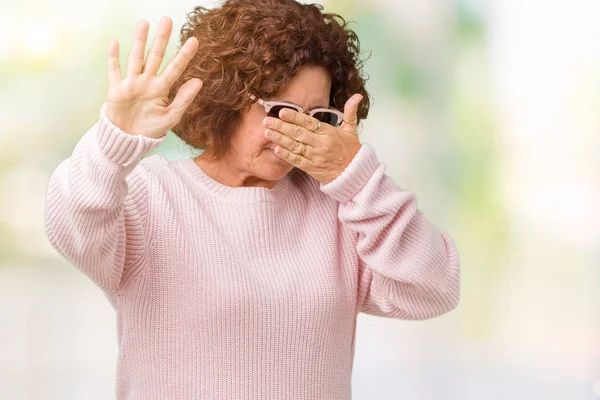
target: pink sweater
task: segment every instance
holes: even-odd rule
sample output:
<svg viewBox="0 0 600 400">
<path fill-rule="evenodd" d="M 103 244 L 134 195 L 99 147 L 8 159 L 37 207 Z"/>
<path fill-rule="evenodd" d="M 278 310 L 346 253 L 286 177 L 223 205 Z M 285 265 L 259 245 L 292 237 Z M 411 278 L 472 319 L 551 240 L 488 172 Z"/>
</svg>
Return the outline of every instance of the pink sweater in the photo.
<svg viewBox="0 0 600 400">
<path fill-rule="evenodd" d="M 98 121 L 81 138 L 70 157 L 58 164 L 48 183 L 45 216 L 46 236 L 57 251 L 101 288 L 116 310 L 119 352 L 117 370 L 116 393 L 117 399 L 351 399 L 351 376 L 354 354 L 357 312 L 398 319 L 423 320 L 454 310 L 459 300 L 459 259 L 456 245 L 445 231 L 436 228 L 418 208 L 414 193 L 399 188 L 385 172 L 385 164 L 378 161 L 371 145 L 365 143 L 346 170 L 334 181 L 324 185 L 296 168 L 272 188 L 225 186 L 206 175 L 191 159 L 170 161 L 161 155 L 143 156 L 165 140 L 126 134 L 106 118 L 103 104 Z"/>
</svg>

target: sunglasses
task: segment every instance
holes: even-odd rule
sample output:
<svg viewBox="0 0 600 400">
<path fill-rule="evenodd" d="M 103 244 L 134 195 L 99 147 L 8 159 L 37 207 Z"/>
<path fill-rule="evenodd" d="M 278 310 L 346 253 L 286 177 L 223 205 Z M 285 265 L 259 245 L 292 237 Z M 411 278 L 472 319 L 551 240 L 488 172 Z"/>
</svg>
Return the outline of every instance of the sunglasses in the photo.
<svg viewBox="0 0 600 400">
<path fill-rule="evenodd" d="M 262 105 L 270 117 L 279 118 L 279 112 L 283 109 L 287 108 L 303 113 L 307 113 L 312 117 L 324 123 L 334 126 L 338 126 L 343 120 L 343 113 L 335 109 L 325 108 L 316 108 L 306 111 L 301 107 L 291 103 L 276 101 L 265 101 L 252 95 L 250 96 L 253 99 L 257 99 L 257 102 Z"/>
</svg>

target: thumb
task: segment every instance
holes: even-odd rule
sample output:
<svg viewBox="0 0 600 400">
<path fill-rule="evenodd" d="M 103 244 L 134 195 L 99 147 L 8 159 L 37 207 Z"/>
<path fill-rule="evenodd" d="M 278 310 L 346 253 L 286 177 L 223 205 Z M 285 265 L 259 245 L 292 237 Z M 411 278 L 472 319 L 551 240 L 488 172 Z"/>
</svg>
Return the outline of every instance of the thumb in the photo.
<svg viewBox="0 0 600 400">
<path fill-rule="evenodd" d="M 172 113 L 174 121 L 179 121 L 183 114 L 187 108 L 192 102 L 202 87 L 203 83 L 199 78 L 194 78 L 185 82 L 179 89 L 174 99 L 168 108 L 171 114 Z"/>
<path fill-rule="evenodd" d="M 356 133 L 357 129 L 358 113 L 358 107 L 363 98 L 362 94 L 355 94 L 345 103 L 344 110 L 344 122 L 341 128 L 349 132 Z"/>
</svg>

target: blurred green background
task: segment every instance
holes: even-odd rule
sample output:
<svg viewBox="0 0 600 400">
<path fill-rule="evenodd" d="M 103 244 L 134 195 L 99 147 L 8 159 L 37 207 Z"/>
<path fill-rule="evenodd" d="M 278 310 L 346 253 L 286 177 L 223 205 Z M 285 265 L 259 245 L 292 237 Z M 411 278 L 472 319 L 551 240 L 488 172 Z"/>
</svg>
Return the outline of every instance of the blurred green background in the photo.
<svg viewBox="0 0 600 400">
<path fill-rule="evenodd" d="M 432 321 L 410 322 L 360 315 L 353 378 L 353 399 L 600 399 L 600 22 L 600 1 L 574 0 L 567 2 L 499 0 L 410 1 L 406 0 L 332 0 L 319 3 L 350 20 L 368 60 L 364 67 L 374 105 L 362 128 L 361 141 L 371 143 L 398 186 L 416 193 L 420 207 L 434 224 L 448 231 L 458 245 L 462 270 L 461 302 L 456 310 Z M 0 399 L 113 399 L 117 347 L 114 312 L 100 290 L 56 253 L 46 239 L 43 224 L 47 180 L 57 164 L 71 153 L 77 141 L 96 120 L 106 93 L 106 45 L 110 39 L 118 39 L 123 71 L 137 19 L 150 21 L 149 47 L 161 15 L 171 16 L 175 24 L 166 61 L 177 51 L 179 30 L 194 5 L 214 6 L 218 2 L 133 0 L 94 2 L 24 0 L 3 5 L 0 17 L 0 302 Z M 154 151 L 178 160 L 197 154 L 170 132 L 166 141 Z"/>
</svg>

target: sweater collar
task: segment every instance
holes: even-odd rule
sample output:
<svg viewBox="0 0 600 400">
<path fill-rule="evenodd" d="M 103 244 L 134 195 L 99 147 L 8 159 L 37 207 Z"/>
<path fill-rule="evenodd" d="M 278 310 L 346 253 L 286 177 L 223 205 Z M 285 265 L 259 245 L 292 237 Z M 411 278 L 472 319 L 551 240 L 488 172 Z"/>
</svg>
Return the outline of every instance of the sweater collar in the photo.
<svg viewBox="0 0 600 400">
<path fill-rule="evenodd" d="M 180 161 L 184 170 L 188 171 L 195 181 L 199 183 L 201 187 L 221 199 L 234 202 L 279 202 L 284 198 L 289 190 L 290 182 L 289 173 L 281 179 L 277 181 L 271 189 L 263 187 L 233 187 L 225 185 L 215 180 L 208 175 L 194 162 L 193 158 L 189 158 Z"/>
</svg>

